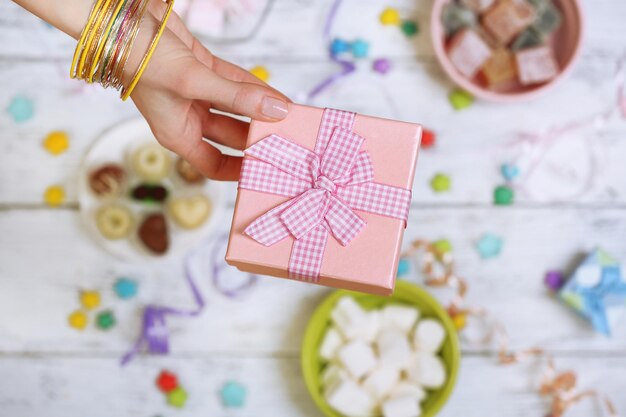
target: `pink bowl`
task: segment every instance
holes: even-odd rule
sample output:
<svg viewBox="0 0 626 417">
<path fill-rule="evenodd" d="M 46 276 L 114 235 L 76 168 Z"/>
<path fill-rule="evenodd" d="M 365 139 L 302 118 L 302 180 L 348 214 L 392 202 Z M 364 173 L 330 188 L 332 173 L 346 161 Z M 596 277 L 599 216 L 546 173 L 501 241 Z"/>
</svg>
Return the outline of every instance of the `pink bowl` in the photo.
<svg viewBox="0 0 626 417">
<path fill-rule="evenodd" d="M 583 35 L 583 19 L 579 0 L 553 0 L 563 15 L 563 22 L 550 41 L 554 45 L 559 45 L 554 49 L 556 59 L 561 69 L 559 75 L 549 82 L 533 86 L 518 86 L 508 91 L 497 91 L 491 90 L 482 85 L 475 79 L 469 79 L 457 71 L 450 61 L 446 52 L 444 27 L 441 21 L 442 8 L 453 0 L 435 0 L 431 16 L 431 37 L 436 57 L 449 77 L 460 87 L 476 96 L 489 101 L 500 102 L 515 102 L 531 98 L 550 89 L 569 74 L 580 53 Z"/>
</svg>

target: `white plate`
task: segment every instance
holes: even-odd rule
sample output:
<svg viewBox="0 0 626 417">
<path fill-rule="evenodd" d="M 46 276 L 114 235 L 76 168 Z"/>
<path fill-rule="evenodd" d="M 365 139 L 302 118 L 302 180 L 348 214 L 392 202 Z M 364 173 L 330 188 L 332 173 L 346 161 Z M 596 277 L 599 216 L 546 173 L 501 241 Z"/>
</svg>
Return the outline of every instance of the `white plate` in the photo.
<svg viewBox="0 0 626 417">
<path fill-rule="evenodd" d="M 176 258 L 198 244 L 214 230 L 222 214 L 223 206 L 224 187 L 222 183 L 209 180 L 200 185 L 187 184 L 179 178 L 174 168 L 174 163 L 177 157 L 172 153 L 172 168 L 170 174 L 160 182 L 169 192 L 168 200 L 177 197 L 204 194 L 211 200 L 213 207 L 209 219 L 199 228 L 191 230 L 182 229 L 174 223 L 168 213 L 166 204 L 145 204 L 131 200 L 128 195 L 129 189 L 125 194 L 114 199 L 97 197 L 88 184 L 88 176 L 95 169 L 106 163 L 115 163 L 124 166 L 131 187 L 141 181 L 132 172 L 129 162 L 129 156 L 135 148 L 148 143 L 157 143 L 144 119 L 132 119 L 104 132 L 91 147 L 84 158 L 79 174 L 78 195 L 81 217 L 86 228 L 95 241 L 108 252 L 118 258 L 127 261 L 166 260 Z M 128 239 L 110 240 L 103 237 L 96 226 L 95 213 L 101 205 L 114 202 L 118 203 L 127 207 L 133 212 L 135 219 L 134 229 Z M 161 212 L 165 215 L 169 234 L 169 249 L 164 255 L 154 255 L 144 248 L 137 236 L 137 229 L 145 215 L 154 212 Z"/>
</svg>

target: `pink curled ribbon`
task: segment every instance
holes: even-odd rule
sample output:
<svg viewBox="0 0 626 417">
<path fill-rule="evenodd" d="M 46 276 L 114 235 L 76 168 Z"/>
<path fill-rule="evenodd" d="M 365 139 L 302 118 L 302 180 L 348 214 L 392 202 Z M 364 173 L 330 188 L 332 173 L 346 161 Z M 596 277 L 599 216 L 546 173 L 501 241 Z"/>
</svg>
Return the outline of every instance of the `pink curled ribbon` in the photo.
<svg viewBox="0 0 626 417">
<path fill-rule="evenodd" d="M 347 246 L 367 224 L 355 211 L 362 211 L 403 220 L 406 224 L 411 198 L 411 190 L 374 182 L 373 166 L 367 151 L 360 151 L 365 139 L 352 131 L 355 117 L 354 113 L 331 109 L 326 109 L 323 114 L 314 152 L 275 134 L 266 137 L 245 150 L 245 155 L 239 185 L 243 189 L 286 196 L 290 199 L 265 213 L 252 222 L 243 232 L 264 246 L 271 246 L 291 235 L 295 239 L 291 252 L 288 269 L 290 279 L 318 282 L 329 233 L 343 246 Z"/>
</svg>

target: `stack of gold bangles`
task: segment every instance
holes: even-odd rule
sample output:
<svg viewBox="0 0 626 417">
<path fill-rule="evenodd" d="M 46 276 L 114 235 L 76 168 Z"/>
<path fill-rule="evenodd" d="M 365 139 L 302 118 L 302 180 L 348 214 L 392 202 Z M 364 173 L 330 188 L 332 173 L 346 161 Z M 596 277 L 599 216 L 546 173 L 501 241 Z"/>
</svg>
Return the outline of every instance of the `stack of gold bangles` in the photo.
<svg viewBox="0 0 626 417">
<path fill-rule="evenodd" d="M 97 82 L 105 87 L 112 87 L 121 91 L 121 100 L 126 100 L 131 94 L 148 64 L 164 30 L 172 10 L 174 0 L 166 0 L 167 6 L 162 19 L 147 50 L 129 83 L 125 86 L 123 82 L 126 64 L 139 31 L 142 19 L 150 0 L 95 0 L 94 4 L 85 27 L 79 39 L 74 55 L 70 72 L 70 77 L 84 80 L 89 83 Z"/>
</svg>

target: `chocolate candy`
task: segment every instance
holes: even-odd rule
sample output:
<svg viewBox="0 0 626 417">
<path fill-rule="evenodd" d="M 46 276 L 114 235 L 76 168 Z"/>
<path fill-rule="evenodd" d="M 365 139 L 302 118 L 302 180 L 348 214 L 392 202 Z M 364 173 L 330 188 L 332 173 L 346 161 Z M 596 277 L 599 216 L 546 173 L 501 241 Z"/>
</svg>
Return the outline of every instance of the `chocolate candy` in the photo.
<svg viewBox="0 0 626 417">
<path fill-rule="evenodd" d="M 126 178 L 126 172 L 122 166 L 115 164 L 106 164 L 92 172 L 89 176 L 89 186 L 96 195 L 103 196 L 118 195 L 121 191 L 123 189 Z"/>
<path fill-rule="evenodd" d="M 477 22 L 476 14 L 473 11 L 454 2 L 449 2 L 443 9 L 441 17 L 445 32 L 449 36 L 464 28 L 471 28 L 475 26 Z"/>
<path fill-rule="evenodd" d="M 471 29 L 466 29 L 457 33 L 452 40 L 449 47 L 449 58 L 452 63 L 460 73 L 469 78 L 473 78 L 486 61 L 490 58 L 492 52 L 488 45 Z"/>
<path fill-rule="evenodd" d="M 186 183 L 193 184 L 198 184 L 204 182 L 205 178 L 203 174 L 183 158 L 179 158 L 176 163 L 175 169 L 178 174 Z"/>
<path fill-rule="evenodd" d="M 519 77 L 519 81 L 524 85 L 528 85 L 546 82 L 554 78 L 559 73 L 559 67 L 554 57 L 552 49 L 547 46 L 541 46 L 522 50 L 516 52 L 515 56 Z"/>
<path fill-rule="evenodd" d="M 535 9 L 525 0 L 502 0 L 483 15 L 482 20 L 483 26 L 502 44 L 508 44 L 518 34 L 533 23 L 535 16 Z"/>
<path fill-rule="evenodd" d="M 166 188 L 160 185 L 144 184 L 140 184 L 133 189 L 131 193 L 131 197 L 135 200 L 145 203 L 162 203 L 166 200 L 168 196 L 168 192 Z"/>
<path fill-rule="evenodd" d="M 482 73 L 487 83 L 491 87 L 493 87 L 507 83 L 515 80 L 517 75 L 516 63 L 513 55 L 507 48 L 501 48 L 496 50 L 495 50 L 491 57 L 487 60 L 482 69 Z"/>
<path fill-rule="evenodd" d="M 169 237 L 165 217 L 160 213 L 154 213 L 147 216 L 140 225 L 138 231 L 138 236 L 140 240 L 148 250 L 155 254 L 160 255 L 165 253 L 169 246 Z"/>
</svg>

